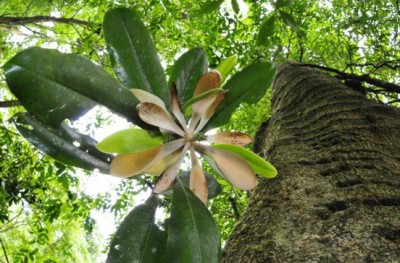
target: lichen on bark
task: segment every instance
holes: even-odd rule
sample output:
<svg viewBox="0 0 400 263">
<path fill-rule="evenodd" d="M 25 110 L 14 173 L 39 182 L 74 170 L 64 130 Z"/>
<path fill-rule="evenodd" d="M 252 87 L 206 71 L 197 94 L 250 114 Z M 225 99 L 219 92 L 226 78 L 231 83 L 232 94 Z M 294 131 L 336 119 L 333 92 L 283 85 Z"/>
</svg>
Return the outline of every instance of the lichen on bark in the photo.
<svg viewBox="0 0 400 263">
<path fill-rule="evenodd" d="M 251 194 L 248 208 L 233 232 L 224 249 L 222 262 L 400 262 L 400 110 L 368 100 L 361 94 L 348 88 L 338 80 L 313 69 L 291 64 L 284 64 L 280 68 L 273 85 L 272 96 L 272 116 L 260 129 L 257 136 L 254 150 L 277 167 L 279 174 L 275 179 L 261 180 L 258 186 Z"/>
</svg>

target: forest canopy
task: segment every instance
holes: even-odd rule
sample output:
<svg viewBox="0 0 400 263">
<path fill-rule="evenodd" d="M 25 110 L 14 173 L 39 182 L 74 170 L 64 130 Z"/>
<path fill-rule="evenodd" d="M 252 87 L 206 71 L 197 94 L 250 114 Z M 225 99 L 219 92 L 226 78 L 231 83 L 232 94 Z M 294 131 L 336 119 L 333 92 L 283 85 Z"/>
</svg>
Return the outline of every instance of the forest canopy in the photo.
<svg viewBox="0 0 400 263">
<path fill-rule="evenodd" d="M 112 76 L 116 76 L 105 38 L 103 19 L 108 10 L 122 7 L 134 10 L 149 32 L 159 56 L 162 68 L 168 77 L 174 74 L 174 62 L 191 49 L 202 48 L 208 60 L 208 69 L 216 69 L 229 58 L 236 57 L 238 62 L 232 70 L 232 75 L 251 65 L 267 61 L 278 65 L 288 61 L 302 63 L 330 74 L 370 99 L 386 105 L 398 106 L 400 87 L 394 83 L 399 83 L 400 53 L 397 48 L 399 44 L 400 1 L 357 1 L 353 0 L 317 1 L 292 1 L 288 0 L 264 1 L 174 1 L 170 0 L 154 1 L 28 1 L 6 0 L 0 2 L 0 65 L 4 65 L 20 52 L 31 47 L 51 48 L 64 53 L 79 55 L 102 67 Z M 76 262 L 96 262 L 107 252 L 112 238 L 99 243 L 100 230 L 93 216 L 96 211 L 112 215 L 118 223 L 139 203 L 138 195 L 148 195 L 151 182 L 145 177 L 135 180 L 121 180 L 118 185 L 104 192 L 93 195 L 86 193 L 83 185 L 90 177 L 93 184 L 98 178 L 109 176 L 96 171 L 92 173 L 55 161 L 27 142 L 18 132 L 12 118 L 25 110 L 20 101 L 9 91 L 4 70 L 0 75 L 1 156 L 0 229 L 0 262 L 64 262 L 69 260 Z M 222 189 L 221 193 L 209 202 L 207 206 L 217 224 L 221 237 L 222 245 L 227 240 L 234 226 L 246 208 L 248 192 L 237 190 L 223 180 L 217 179 Z M 240 131 L 253 137 L 260 125 L 270 117 L 270 90 L 268 89 L 257 103 L 242 103 L 230 118 L 229 122 L 219 127 L 219 131 Z M 95 108 L 85 121 L 70 120 L 66 123 L 99 140 L 104 138 L 98 130 L 120 125 L 120 119 L 103 108 Z M 170 213 L 171 201 L 167 198 L 161 200 L 164 213 Z M 212 169 L 204 163 L 205 172 L 213 174 Z M 247 149 L 253 149 L 251 143 Z"/>
</svg>

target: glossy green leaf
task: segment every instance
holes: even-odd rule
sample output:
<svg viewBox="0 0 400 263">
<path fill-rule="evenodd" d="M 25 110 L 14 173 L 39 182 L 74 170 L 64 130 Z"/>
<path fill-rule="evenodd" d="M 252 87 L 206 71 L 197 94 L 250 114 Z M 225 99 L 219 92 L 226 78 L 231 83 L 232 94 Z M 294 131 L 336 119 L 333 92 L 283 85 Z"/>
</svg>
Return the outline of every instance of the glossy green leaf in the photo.
<svg viewBox="0 0 400 263">
<path fill-rule="evenodd" d="M 269 178 L 273 178 L 277 175 L 277 171 L 274 166 L 273 166 L 268 162 L 254 153 L 242 147 L 234 145 L 226 144 L 216 144 L 211 146 L 215 148 L 227 150 L 237 154 L 246 159 L 256 173 L 257 173 L 261 176 Z"/>
<path fill-rule="evenodd" d="M 103 25 L 104 35 L 108 48 L 109 53 L 114 70 L 118 78 L 126 87 L 130 88 L 143 89 L 163 99 L 167 106 L 169 103 L 169 91 L 167 87 L 166 78 L 157 53 L 155 46 L 147 29 L 136 13 L 132 10 L 125 8 L 109 9 L 104 18 Z"/>
<path fill-rule="evenodd" d="M 74 129 L 70 127 L 65 123 L 61 123 L 60 127 L 58 129 L 62 138 L 71 143 L 81 150 L 96 158 L 101 160 L 107 163 L 111 163 L 110 162 L 113 157 L 113 155 L 105 153 L 102 152 L 97 149 L 96 145 L 98 142 L 93 138 L 92 137 L 78 132 Z"/>
<path fill-rule="evenodd" d="M 175 83 L 181 103 L 183 104 L 187 102 L 193 96 L 197 83 L 203 74 L 207 72 L 208 68 L 208 60 L 206 54 L 202 48 L 196 48 L 188 51 L 181 56 L 178 59 L 173 66 L 171 74 L 169 81 L 169 87 L 171 87 L 173 82 Z"/>
<path fill-rule="evenodd" d="M 237 64 L 237 56 L 235 55 L 229 57 L 220 64 L 217 69 L 220 72 L 221 76 L 221 83 L 224 83 L 227 78 Z"/>
<path fill-rule="evenodd" d="M 189 188 L 188 188 L 178 179 L 174 187 L 171 209 L 170 223 L 168 227 L 167 256 L 167 262 L 185 262 L 210 263 L 219 262 L 220 252 L 220 241 L 219 232 L 213 218 L 208 210 L 204 205 L 201 200 L 196 197 Z"/>
<path fill-rule="evenodd" d="M 257 45 L 261 45 L 268 46 L 270 43 L 270 38 L 273 36 L 274 30 L 275 16 L 271 16 L 271 17 L 264 21 L 261 26 L 257 37 Z"/>
<path fill-rule="evenodd" d="M 100 151 L 108 153 L 116 153 L 120 154 L 125 153 L 135 153 L 144 151 L 162 144 L 164 141 L 164 137 L 160 133 L 156 132 L 148 131 L 141 129 L 130 128 L 130 129 L 121 130 L 107 137 L 97 144 L 97 147 Z"/>
<path fill-rule="evenodd" d="M 21 102 L 24 107 L 44 122 L 56 127 L 66 118 L 73 120 L 78 118 L 84 114 L 95 105 L 102 105 L 140 125 L 145 125 L 137 115 L 135 106 L 139 102 L 128 89 L 122 87 L 117 80 L 112 77 L 109 73 L 89 60 L 74 54 L 64 54 L 54 50 L 33 47 L 20 52 L 4 65 L 6 80 L 10 89 Z"/>
<path fill-rule="evenodd" d="M 240 12 L 240 8 L 238 3 L 237 0 L 231 0 L 231 4 L 233 9 L 236 14 L 238 14 Z"/>
<path fill-rule="evenodd" d="M 280 10 L 279 13 L 284 23 L 286 24 L 293 29 L 296 29 L 297 28 L 297 24 L 293 17 L 289 14 L 285 12 Z"/>
<path fill-rule="evenodd" d="M 258 62 L 247 67 L 230 78 L 224 86 L 223 89 L 228 91 L 224 99 L 217 109 L 214 115 L 208 123 L 204 130 L 206 130 L 217 127 L 223 124 L 228 123 L 233 112 L 242 103 L 247 103 L 251 104 L 256 102 L 261 99 L 272 82 L 276 71 L 274 64 L 269 62 Z"/>
<path fill-rule="evenodd" d="M 220 5 L 222 4 L 224 0 L 209 0 L 204 3 L 199 11 L 199 14 L 206 14 L 214 11 L 218 9 L 219 9 Z"/>
<path fill-rule="evenodd" d="M 92 138 L 88 136 L 80 134 L 72 129 L 66 127 L 62 127 L 58 130 L 44 124 L 28 113 L 18 113 L 14 119 L 14 122 L 19 132 L 31 143 L 39 149 L 61 163 L 78 167 L 89 170 L 99 169 L 102 173 L 108 173 L 111 156 L 101 153 L 94 148 L 96 141 Z"/>
<path fill-rule="evenodd" d="M 154 215 L 158 203 L 158 199 L 155 195 L 151 195 L 146 201 L 145 203 L 134 208 L 124 219 L 118 228 L 111 244 L 106 263 L 125 263 L 129 262 L 148 263 L 165 262 L 165 257 L 166 233 L 158 228 L 154 223 Z"/>
<path fill-rule="evenodd" d="M 284 7 L 287 6 L 291 5 L 293 1 L 291 0 L 277 0 L 275 4 L 275 8 L 276 10 Z"/>
</svg>

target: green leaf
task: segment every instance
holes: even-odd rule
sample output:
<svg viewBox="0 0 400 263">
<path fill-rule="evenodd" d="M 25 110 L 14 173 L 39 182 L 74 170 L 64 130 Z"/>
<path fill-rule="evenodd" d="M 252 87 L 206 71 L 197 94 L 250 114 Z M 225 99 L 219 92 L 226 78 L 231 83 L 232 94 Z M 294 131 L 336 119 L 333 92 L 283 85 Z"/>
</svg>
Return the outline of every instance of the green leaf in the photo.
<svg viewBox="0 0 400 263">
<path fill-rule="evenodd" d="M 199 199 L 178 179 L 174 187 L 173 192 L 170 223 L 168 227 L 167 254 L 167 262 L 187 262 L 208 263 L 219 262 L 220 252 L 220 241 L 219 232 L 212 216 L 200 199 Z"/>
<path fill-rule="evenodd" d="M 206 54 L 202 48 L 196 48 L 188 51 L 181 56 L 178 59 L 173 66 L 171 74 L 169 81 L 169 87 L 171 87 L 173 82 L 176 85 L 179 97 L 182 104 L 186 103 L 193 95 L 197 84 L 203 74 L 207 72 L 208 68 L 208 60 Z"/>
<path fill-rule="evenodd" d="M 237 14 L 240 12 L 240 8 L 238 3 L 237 0 L 232 0 L 231 3 L 233 9 L 236 15 Z"/>
<path fill-rule="evenodd" d="M 264 177 L 271 178 L 275 177 L 277 175 L 277 171 L 274 166 L 273 166 L 268 162 L 254 153 L 242 147 L 234 145 L 224 144 L 215 144 L 217 145 L 212 145 L 212 147 L 220 149 L 224 149 L 230 151 L 239 155 L 248 161 L 248 162 L 251 166 L 255 172 Z"/>
<path fill-rule="evenodd" d="M 275 16 L 271 16 L 271 17 L 264 21 L 261 26 L 257 38 L 257 45 L 261 45 L 268 46 L 270 42 L 270 38 L 273 36 L 274 30 Z"/>
<path fill-rule="evenodd" d="M 158 199 L 155 195 L 151 195 L 146 201 L 145 203 L 134 208 L 124 219 L 118 228 L 111 244 L 106 263 L 124 263 L 129 262 L 146 263 L 165 262 L 165 243 L 167 238 L 165 232 L 160 230 L 154 223 L 154 215 L 158 203 Z"/>
<path fill-rule="evenodd" d="M 197 102 L 205 98 L 206 98 L 215 93 L 220 93 L 218 92 L 224 91 L 220 88 L 216 88 L 218 89 L 212 89 L 204 92 L 192 98 L 184 104 L 182 108 L 185 113 L 188 108 L 188 107 Z"/>
<path fill-rule="evenodd" d="M 275 10 L 282 8 L 286 6 L 287 6 L 291 5 L 293 1 L 291 0 L 277 0 L 275 4 Z"/>
<path fill-rule="evenodd" d="M 297 24 L 293 17 L 289 14 L 285 12 L 280 10 L 279 12 L 284 23 L 286 24 L 293 29 L 296 29 L 297 28 Z"/>
<path fill-rule="evenodd" d="M 155 46 L 147 29 L 136 13 L 132 10 L 125 8 L 110 9 L 104 17 L 103 26 L 105 40 L 107 44 L 108 50 L 114 70 L 118 78 L 126 87 L 130 88 L 143 89 L 163 99 L 167 106 L 169 103 L 169 90 L 167 87 L 166 78 L 157 53 Z"/>
<path fill-rule="evenodd" d="M 235 55 L 229 57 L 218 66 L 217 70 L 220 72 L 221 76 L 221 83 L 224 83 L 227 78 L 236 65 L 237 63 L 237 56 Z"/>
<path fill-rule="evenodd" d="M 109 163 L 112 157 L 96 150 L 94 146 L 96 142 L 94 139 L 88 136 L 80 134 L 69 127 L 62 127 L 58 130 L 42 123 L 37 119 L 27 113 L 18 113 L 13 120 L 18 130 L 26 139 L 40 150 L 62 163 L 78 167 L 89 170 L 99 169 L 103 173 L 109 173 Z M 79 144 L 79 147 L 73 144 Z"/>
<path fill-rule="evenodd" d="M 131 128 L 129 129 L 121 130 L 107 137 L 97 144 L 97 147 L 100 151 L 108 153 L 116 153 L 120 154 L 125 153 L 135 153 L 144 151 L 162 144 L 164 142 L 164 138 L 161 134 L 157 132 L 148 131 L 141 129 L 137 129 Z"/>
<path fill-rule="evenodd" d="M 214 115 L 208 123 L 204 131 L 214 128 L 229 122 L 231 116 L 235 109 L 242 103 L 246 103 L 251 104 L 256 102 L 261 99 L 272 82 L 276 70 L 274 64 L 269 62 L 258 62 L 247 67 L 237 73 L 227 81 L 223 88 L 228 91 L 224 99 L 217 109 Z"/>
<path fill-rule="evenodd" d="M 113 157 L 113 155 L 108 154 L 101 152 L 97 149 L 96 145 L 98 142 L 93 138 L 87 135 L 79 133 L 74 129 L 70 127 L 65 123 L 61 123 L 60 127 L 59 128 L 60 136 L 70 143 L 74 144 L 75 145 L 76 144 L 79 149 L 87 153 L 92 156 L 101 160 L 105 162 L 110 163 L 110 161 Z"/>
<path fill-rule="evenodd" d="M 201 8 L 198 12 L 200 14 L 206 14 L 215 11 L 215 10 L 219 9 L 220 5 L 222 4 L 224 0 L 209 0 L 203 4 Z"/>
<path fill-rule="evenodd" d="M 95 105 L 102 105 L 138 124 L 145 127 L 150 127 L 141 121 L 136 112 L 136 106 L 139 102 L 128 89 L 124 88 L 106 71 L 89 60 L 74 54 L 64 54 L 54 50 L 45 49 L 33 47 L 19 53 L 4 65 L 6 80 L 10 89 L 26 109 L 32 113 L 44 122 L 56 127 L 66 118 L 73 120 L 78 118 L 84 114 Z"/>
</svg>

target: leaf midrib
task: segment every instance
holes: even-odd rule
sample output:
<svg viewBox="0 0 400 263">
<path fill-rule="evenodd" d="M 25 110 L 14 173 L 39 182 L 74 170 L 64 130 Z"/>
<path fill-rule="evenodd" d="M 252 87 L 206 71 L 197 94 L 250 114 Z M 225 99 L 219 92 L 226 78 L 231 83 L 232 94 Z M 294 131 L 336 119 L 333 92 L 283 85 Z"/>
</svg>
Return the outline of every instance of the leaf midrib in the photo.
<svg viewBox="0 0 400 263">
<path fill-rule="evenodd" d="M 133 43 L 128 30 L 127 29 L 127 25 L 121 14 L 121 13 L 118 12 L 118 14 L 122 22 L 124 31 L 129 41 L 130 45 L 130 49 L 132 54 L 135 58 L 138 63 L 139 70 L 141 74 L 139 75 L 143 76 L 145 83 L 147 91 L 148 91 L 154 94 L 154 93 L 151 86 L 149 81 L 145 73 L 144 69 L 139 61 L 139 58 L 135 49 L 134 43 Z"/>
<path fill-rule="evenodd" d="M 152 225 L 154 218 L 154 212 L 153 210 L 153 214 L 150 218 L 149 222 L 149 226 L 146 232 L 145 238 L 145 242 L 143 248 L 142 250 L 141 248 L 140 258 L 139 263 L 144 262 L 142 263 L 147 263 L 143 261 L 143 258 L 145 254 L 145 250 L 147 247 L 147 245 L 151 235 L 151 231 Z"/>
<path fill-rule="evenodd" d="M 182 188 L 189 206 L 191 219 L 195 226 L 194 228 L 196 236 L 197 246 L 198 251 L 200 259 L 200 262 L 203 262 L 202 257 L 200 242 L 199 235 L 197 227 L 197 223 L 195 219 L 194 212 L 193 214 L 193 209 L 190 202 L 188 194 L 181 181 L 178 176 L 178 180 L 180 181 L 180 185 Z"/>
<path fill-rule="evenodd" d="M 96 101 L 90 97 L 89 98 L 89 94 L 84 94 L 86 93 L 82 92 L 81 91 L 68 86 L 54 79 L 48 77 L 32 69 L 25 66 L 14 63 L 9 63 L 22 69 L 32 73 L 37 77 L 56 84 L 61 87 L 67 90 L 69 90 L 82 96 L 83 97 L 92 101 L 95 103 L 100 104 L 104 106 L 103 104 L 97 101 Z"/>
</svg>

